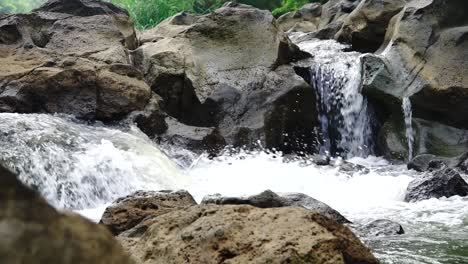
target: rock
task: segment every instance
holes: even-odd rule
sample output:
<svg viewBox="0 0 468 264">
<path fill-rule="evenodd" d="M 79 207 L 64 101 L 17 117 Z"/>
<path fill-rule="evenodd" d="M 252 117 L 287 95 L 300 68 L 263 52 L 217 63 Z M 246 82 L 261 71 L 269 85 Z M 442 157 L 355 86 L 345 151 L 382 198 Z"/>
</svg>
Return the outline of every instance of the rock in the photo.
<svg viewBox="0 0 468 264">
<path fill-rule="evenodd" d="M 100 223 L 108 228 L 114 235 L 118 235 L 123 232 L 131 229 L 141 223 L 145 218 L 158 216 L 178 209 L 185 208 L 196 205 L 196 203 L 192 196 L 186 191 L 162 191 L 158 192 L 150 191 L 138 191 L 128 196 L 116 200 L 111 206 L 107 207 L 100 221 Z"/>
<path fill-rule="evenodd" d="M 136 48 L 138 43 L 133 25 L 127 12 L 109 3 L 95 0 L 53 0 L 29 14 L 19 14 L 0 17 L 0 64 L 10 66 L 0 68 L 0 112 L 41 113 L 62 113 L 74 115 L 80 118 L 89 119 L 112 120 L 121 118 L 132 111 L 143 109 L 151 97 L 150 89 L 144 81 L 141 73 L 132 65 L 128 55 L 130 49 Z"/>
<path fill-rule="evenodd" d="M 340 223 L 351 223 L 347 219 L 338 212 L 326 204 L 304 194 L 298 193 L 291 193 L 277 194 L 269 190 L 268 190 L 256 195 L 245 197 L 224 197 L 219 194 L 212 195 L 204 197 L 201 204 L 233 205 L 250 205 L 261 208 L 270 208 L 294 206 L 299 206 L 323 215 Z"/>
<path fill-rule="evenodd" d="M 413 118 L 414 141 L 413 148 L 413 156 L 417 156 L 423 154 L 429 154 L 444 158 L 454 158 L 459 156 L 468 151 L 468 130 L 459 129 L 439 123 L 419 118 Z M 385 157 L 398 160 L 408 160 L 408 148 L 406 136 L 406 131 L 403 119 L 400 113 L 401 118 L 393 116 L 386 121 L 380 130 L 378 144 Z"/>
<path fill-rule="evenodd" d="M 407 189 L 407 193 L 405 197 L 405 201 L 410 202 L 414 202 L 434 198 L 449 197 L 457 195 L 462 196 L 468 196 L 468 184 L 455 169 L 448 168 L 444 168 L 431 174 L 424 175 L 416 179 L 410 183 Z"/>
<path fill-rule="evenodd" d="M 311 3 L 304 6 L 296 11 L 285 14 L 279 17 L 277 21 L 281 29 L 286 32 L 288 31 L 293 32 L 312 32 L 318 30 L 318 25 L 320 21 L 320 17 L 322 13 L 322 8 L 321 4 L 317 3 Z"/>
<path fill-rule="evenodd" d="M 221 137 L 230 145 L 237 147 L 250 147 L 259 143 L 263 147 L 291 152 L 304 150 L 311 151 L 316 144 L 314 128 L 317 124 L 317 117 L 315 113 L 315 94 L 308 83 L 294 72 L 291 62 L 311 56 L 301 51 L 284 36 L 270 12 L 239 4 L 229 3 L 205 16 L 196 16 L 186 13 L 180 13 L 168 19 L 153 29 L 143 32 L 140 37 L 142 45 L 132 53 L 135 63 L 142 72 L 153 91 L 163 98 L 162 109 L 181 124 L 202 129 L 215 127 L 220 134 L 215 141 L 222 143 Z"/>
<path fill-rule="evenodd" d="M 167 131 L 160 138 L 160 143 L 172 145 L 182 146 L 185 148 L 198 153 L 201 152 L 207 152 L 216 156 L 226 145 L 226 141 L 222 135 L 220 135 L 219 130 L 213 127 L 198 127 L 186 125 L 171 117 L 165 118 L 168 125 Z"/>
<path fill-rule="evenodd" d="M 389 220 L 384 219 L 380 219 L 371 222 L 365 225 L 359 226 L 352 226 L 353 231 L 355 231 L 360 237 L 364 237 L 371 238 L 369 237 L 391 236 L 400 235 L 405 234 L 403 227 L 399 223 Z"/>
<path fill-rule="evenodd" d="M 167 117 L 167 113 L 163 112 L 160 106 L 162 99 L 157 94 L 153 94 L 149 102 L 143 111 L 136 111 L 130 114 L 128 118 L 129 121 L 135 123 L 139 129 L 151 138 L 154 138 L 163 134 L 168 130 L 168 125 L 165 120 Z"/>
<path fill-rule="evenodd" d="M 434 155 L 430 154 L 421 154 L 412 159 L 407 165 L 408 169 L 412 169 L 417 171 L 419 172 L 423 172 L 437 170 L 442 168 L 448 166 L 449 162 L 450 162 L 449 159 L 445 158 L 438 157 Z"/>
<path fill-rule="evenodd" d="M 379 104 L 389 106 L 390 101 L 382 98 L 391 97 L 401 101 L 402 97 L 410 97 L 414 111 L 414 116 L 428 120 L 459 128 L 468 128 L 467 116 L 459 113 L 468 112 L 467 96 L 468 82 L 466 77 L 468 73 L 468 32 L 466 16 L 464 10 L 468 10 L 468 2 L 461 0 L 448 1 L 438 0 L 428 0 L 426 1 L 409 1 L 403 10 L 391 20 L 383 45 L 377 52 L 383 56 L 386 64 L 370 84 L 364 86 L 363 91 L 373 97 Z"/>
<path fill-rule="evenodd" d="M 134 262 L 125 254 L 123 249 L 106 229 L 72 213 L 59 213 L 35 192 L 25 186 L 11 173 L 0 166 L 0 213 L 2 236 L 0 236 L 0 258 L 2 263 L 58 263 L 62 264 L 83 263 L 95 264 L 102 263 L 129 264 Z"/>
<path fill-rule="evenodd" d="M 244 205 L 221 206 L 215 205 L 202 205 L 179 210 L 157 217 L 157 222 L 153 224 L 141 238 L 132 238 L 120 237 L 122 243 L 136 260 L 141 263 L 203 263 L 345 263 L 379 263 L 370 252 L 352 233 L 348 228 L 320 215 L 311 212 L 303 208 L 291 207 L 262 209 Z"/>
<path fill-rule="evenodd" d="M 377 51 L 384 41 L 385 36 L 388 24 L 393 17 L 401 11 L 407 2 L 406 0 L 363 0 L 350 15 L 345 18 L 342 27 L 335 37 L 341 42 L 347 43 L 352 45 L 352 49 L 361 52 L 373 52 Z"/>
</svg>

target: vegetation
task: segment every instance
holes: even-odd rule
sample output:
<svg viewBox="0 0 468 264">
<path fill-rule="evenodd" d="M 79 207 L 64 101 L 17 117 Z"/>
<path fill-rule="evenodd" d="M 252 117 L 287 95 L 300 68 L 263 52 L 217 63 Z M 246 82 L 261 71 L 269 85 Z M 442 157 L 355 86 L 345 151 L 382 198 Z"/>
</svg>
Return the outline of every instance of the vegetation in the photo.
<svg viewBox="0 0 468 264">
<path fill-rule="evenodd" d="M 0 13 L 23 13 L 31 11 L 33 9 L 38 7 L 43 4 L 47 0 L 0 0 Z"/>
<path fill-rule="evenodd" d="M 309 2 L 326 2 L 326 0 L 106 0 L 127 9 L 139 28 L 144 29 L 153 27 L 167 18 L 180 12 L 185 11 L 201 14 L 206 14 L 221 6 L 226 2 L 231 1 L 235 1 L 251 5 L 263 9 L 271 10 L 275 16 L 279 16 L 285 13 L 296 10 Z M 0 0 L 0 12 L 15 13 L 28 12 L 44 3 L 47 0 Z"/>
</svg>

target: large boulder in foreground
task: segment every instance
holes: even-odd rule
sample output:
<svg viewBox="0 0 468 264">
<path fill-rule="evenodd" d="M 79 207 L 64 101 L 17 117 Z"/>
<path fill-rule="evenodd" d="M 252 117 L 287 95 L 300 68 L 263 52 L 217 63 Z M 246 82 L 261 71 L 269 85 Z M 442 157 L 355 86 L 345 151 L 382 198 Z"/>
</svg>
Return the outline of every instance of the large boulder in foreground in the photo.
<svg viewBox="0 0 468 264">
<path fill-rule="evenodd" d="M 179 210 L 157 217 L 157 222 L 147 230 L 141 238 L 120 237 L 121 241 L 130 253 L 139 263 L 153 264 L 190 263 L 196 264 L 223 263 L 301 263 L 319 264 L 326 263 L 332 264 L 347 263 L 378 263 L 374 256 L 356 237 L 348 228 L 320 215 L 311 212 L 306 209 L 297 207 L 291 207 L 264 209 L 243 205 L 228 206 L 208 205 L 202 205 Z"/>
<path fill-rule="evenodd" d="M 196 16 L 186 13 L 180 13 L 166 20 L 155 28 L 142 33 L 140 39 L 142 45 L 132 53 L 135 64 L 143 73 L 152 90 L 163 98 L 162 109 L 183 124 L 193 127 L 217 128 L 221 136 L 230 144 L 237 146 L 250 146 L 260 140 L 262 146 L 290 151 L 314 145 L 314 127 L 318 124 L 315 112 L 315 95 L 309 84 L 296 74 L 293 67 L 288 63 L 311 56 L 301 51 L 284 36 L 270 12 L 235 3 L 228 3 L 208 15 Z M 171 131 L 172 134 L 185 134 L 183 132 Z"/>
<path fill-rule="evenodd" d="M 75 115 L 80 118 L 89 119 L 111 120 L 120 118 L 132 111 L 143 109 L 151 97 L 150 87 L 143 81 L 143 76 L 131 63 L 128 50 L 136 49 L 138 43 L 132 21 L 126 11 L 106 2 L 95 0 L 53 0 L 29 14 L 17 14 L 0 17 L 0 65 L 9 65 L 0 69 L 0 112 L 38 113 L 62 113 Z"/>
<path fill-rule="evenodd" d="M 167 213 L 171 211 L 196 205 L 196 203 L 192 196 L 186 191 L 162 191 L 158 192 L 150 191 L 138 191 L 126 197 L 117 199 L 111 206 L 107 207 L 100 221 L 101 224 L 109 228 L 109 229 L 115 236 L 136 226 L 146 218 L 149 217 L 155 217 Z"/>
<path fill-rule="evenodd" d="M 78 215 L 59 213 L 35 192 L 25 186 L 11 173 L 0 166 L 0 218 L 1 222 L 0 251 L 0 258 L 2 263 L 28 263 L 73 264 L 77 263 L 100 264 L 108 263 L 121 264 L 135 263 L 124 253 L 123 249 L 119 244 L 104 227 L 94 224 Z"/>
<path fill-rule="evenodd" d="M 410 202 L 414 202 L 434 198 L 449 197 L 458 195 L 461 196 L 468 196 L 468 184 L 456 170 L 449 168 L 443 168 L 433 173 L 421 176 L 410 183 L 407 189 L 407 193 L 405 197 L 405 201 Z"/>
<path fill-rule="evenodd" d="M 250 205 L 261 208 L 272 208 L 292 206 L 299 206 L 320 214 L 321 214 L 342 224 L 351 222 L 344 217 L 344 216 L 326 204 L 302 193 L 291 193 L 277 194 L 269 190 L 267 190 L 259 194 L 247 197 L 224 197 L 220 194 L 210 195 L 203 198 L 202 203 L 203 204 L 232 205 Z"/>
</svg>

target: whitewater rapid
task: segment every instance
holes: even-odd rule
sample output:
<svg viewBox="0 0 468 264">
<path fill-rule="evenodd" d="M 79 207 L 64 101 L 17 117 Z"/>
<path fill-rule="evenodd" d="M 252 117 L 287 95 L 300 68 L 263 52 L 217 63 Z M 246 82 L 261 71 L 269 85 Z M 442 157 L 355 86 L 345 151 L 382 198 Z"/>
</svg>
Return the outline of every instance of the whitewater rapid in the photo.
<svg viewBox="0 0 468 264">
<path fill-rule="evenodd" d="M 155 144 L 134 126 L 107 126 L 82 122 L 67 116 L 7 114 L 0 113 L 0 161 L 18 173 L 22 181 L 41 192 L 47 200 L 60 209 L 72 209 L 95 221 L 99 220 L 106 206 L 116 199 L 138 190 L 187 189 L 198 202 L 206 195 L 217 193 L 231 196 L 252 195 L 268 189 L 278 192 L 301 192 L 327 203 L 355 223 L 365 223 L 379 219 L 390 219 L 402 224 L 407 234 L 397 237 L 363 238 L 384 263 L 468 263 L 468 198 L 454 197 L 428 200 L 416 203 L 403 203 L 407 186 L 411 180 L 418 176 L 417 172 L 407 170 L 405 165 L 393 165 L 381 158 L 375 157 L 349 159 L 348 161 L 365 166 L 363 170 L 346 171 L 340 170 L 342 160 L 334 159 L 331 166 L 317 166 L 309 158 L 286 159 L 279 154 L 266 153 L 261 151 L 249 153 L 243 152 L 210 159 L 204 155 L 199 156 L 177 147 L 166 148 Z"/>
</svg>

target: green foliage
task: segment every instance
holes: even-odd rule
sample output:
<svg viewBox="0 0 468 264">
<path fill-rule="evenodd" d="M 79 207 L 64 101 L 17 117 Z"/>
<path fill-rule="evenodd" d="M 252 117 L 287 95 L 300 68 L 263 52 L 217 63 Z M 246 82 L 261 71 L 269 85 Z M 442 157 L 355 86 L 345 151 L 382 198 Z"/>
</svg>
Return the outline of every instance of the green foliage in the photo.
<svg viewBox="0 0 468 264">
<path fill-rule="evenodd" d="M 273 10 L 274 16 L 279 16 L 287 12 L 296 10 L 305 4 L 311 2 L 325 2 L 328 0 L 106 0 L 118 5 L 128 10 L 138 28 L 145 29 L 153 27 L 167 18 L 172 16 L 180 12 L 185 11 L 192 12 L 198 14 L 206 14 L 220 7 L 225 3 L 229 1 L 242 3 L 254 6 L 263 9 Z M 0 0 L 0 12 L 13 13 L 21 13 L 28 12 L 46 2 L 46 0 Z"/>
<path fill-rule="evenodd" d="M 308 3 L 312 3 L 316 2 L 323 3 L 327 2 L 329 0 L 283 0 L 282 2 L 282 6 L 273 10 L 272 12 L 275 17 L 278 17 L 289 12 L 294 11 L 295 11 L 303 6 Z"/>
<path fill-rule="evenodd" d="M 0 0 L 0 13 L 25 13 L 30 11 L 33 9 L 38 7 L 43 4 L 47 0 Z"/>
</svg>

